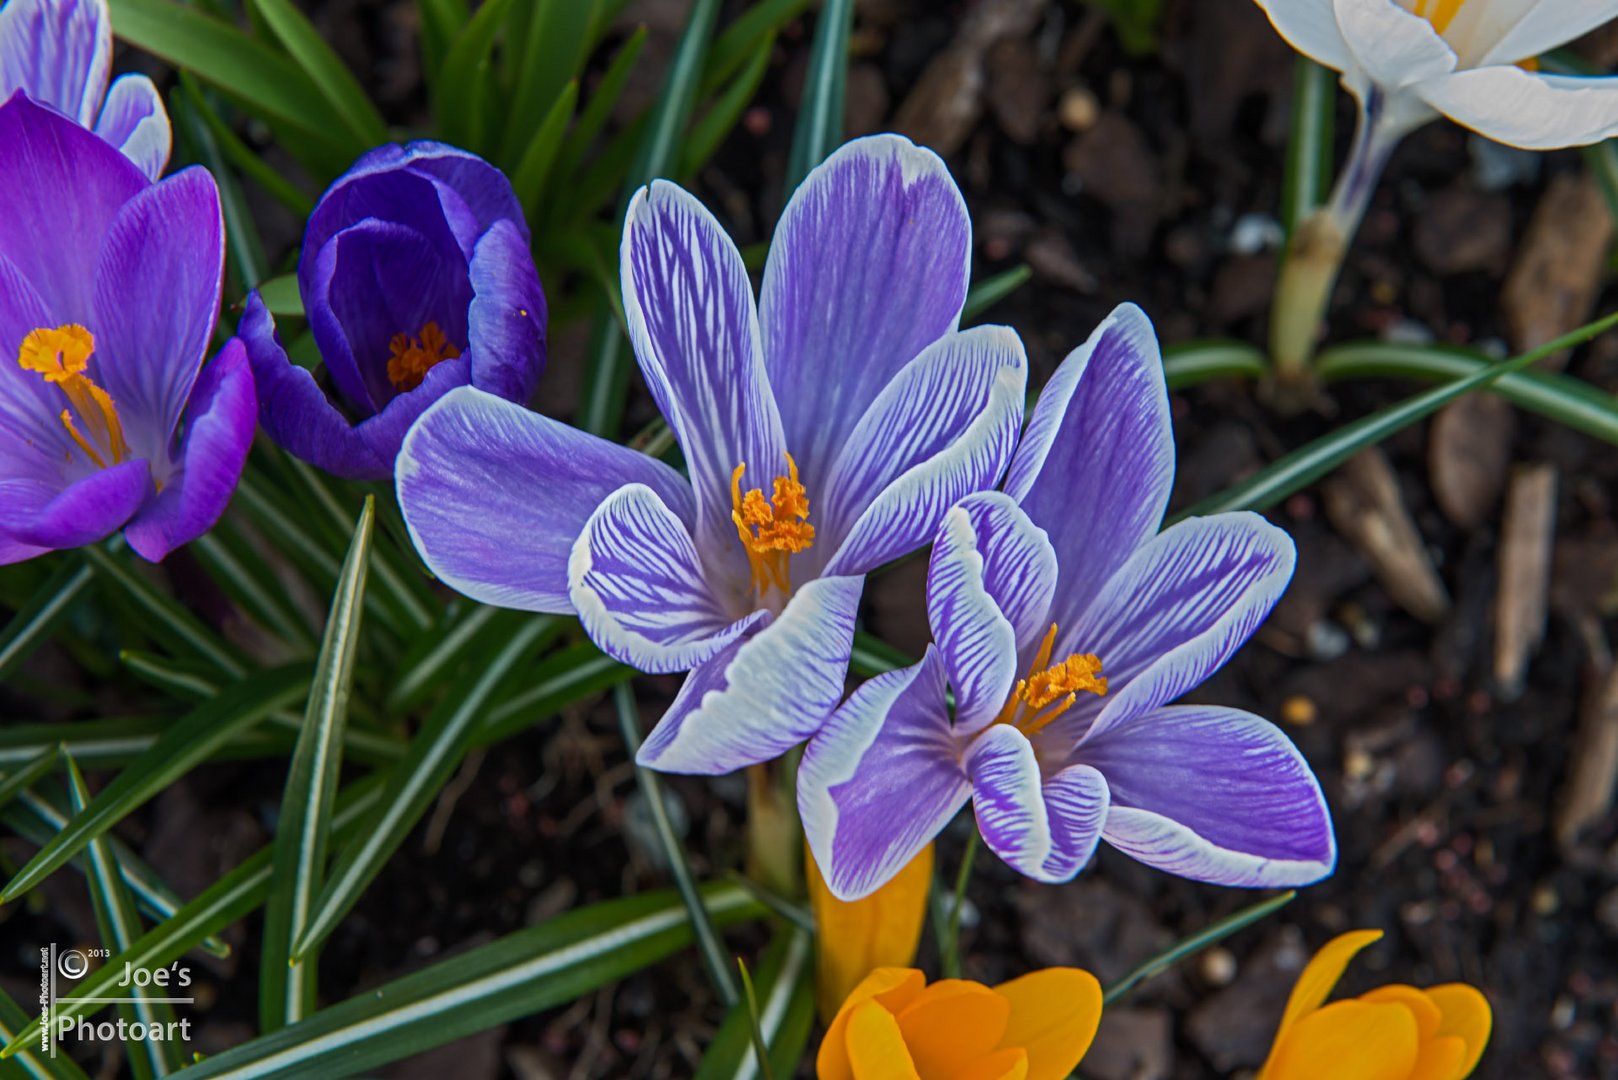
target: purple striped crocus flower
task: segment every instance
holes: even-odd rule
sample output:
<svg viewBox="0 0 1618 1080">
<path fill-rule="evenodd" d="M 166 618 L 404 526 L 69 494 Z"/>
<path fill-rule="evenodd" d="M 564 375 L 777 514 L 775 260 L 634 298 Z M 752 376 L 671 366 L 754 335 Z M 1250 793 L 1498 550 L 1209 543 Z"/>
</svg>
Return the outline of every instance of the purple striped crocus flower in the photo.
<svg viewBox="0 0 1618 1080">
<path fill-rule="evenodd" d="M 546 301 L 530 250 L 530 232 L 506 175 L 476 156 L 445 144 L 421 141 L 380 147 L 365 154 L 322 197 L 308 221 L 298 268 L 299 288 L 312 334 L 336 393 L 331 398 L 308 370 L 291 361 L 281 343 L 272 317 L 256 291 L 250 295 L 240 326 L 259 387 L 262 425 L 274 440 L 297 457 L 351 480 L 382 480 L 391 477 L 399 448 L 410 425 L 448 390 L 468 385 L 516 402 L 526 402 L 539 379 L 546 357 Z"/>
<path fill-rule="evenodd" d="M 153 561 L 208 530 L 223 512 L 240 474 L 256 423 L 255 389 L 241 344 L 233 338 L 210 364 L 203 365 L 218 315 L 222 287 L 224 232 L 217 187 L 206 170 L 191 167 L 155 184 L 117 150 L 67 118 L 18 92 L 0 107 L 0 564 L 98 541 L 121 527 L 134 550 Z"/>
<path fill-rule="evenodd" d="M 158 91 L 146 75 L 128 73 L 109 83 L 113 45 L 111 21 L 107 0 L 10 0 L 0 7 L 0 102 L 18 90 L 68 116 L 123 152 L 150 179 L 158 179 L 168 162 L 172 139 L 170 122 Z"/>
<path fill-rule="evenodd" d="M 1005 327 L 956 330 L 967 288 L 970 228 L 962 198 L 938 157 L 894 135 L 849 142 L 806 178 L 784 212 L 770 251 L 758 306 L 739 252 L 707 210 L 679 186 L 659 181 L 637 193 L 628 210 L 620 255 L 624 306 L 641 371 L 684 454 L 689 479 L 660 462 L 474 390 L 457 389 L 424 414 L 405 441 L 396 477 L 400 502 L 417 547 L 434 573 L 457 590 L 487 603 L 545 612 L 576 612 L 602 651 L 644 672 L 692 672 L 640 752 L 641 763 L 664 771 L 716 774 L 773 758 L 812 735 L 841 699 L 863 577 L 872 568 L 926 544 L 954 501 L 999 482 L 1022 420 L 1026 365 L 1020 339 Z"/>
<path fill-rule="evenodd" d="M 1237 709 L 1170 703 L 1219 669 L 1267 615 L 1290 579 L 1295 559 L 1291 538 L 1253 513 L 1231 513 L 1186 520 L 1159 532 L 1173 477 L 1174 451 L 1163 370 L 1153 328 L 1140 310 L 1126 304 L 1066 359 L 1041 395 L 1002 491 L 970 495 L 946 514 L 933 549 L 926 597 L 935 641 L 921 662 L 862 684 L 810 743 L 799 771 L 799 805 L 812 852 L 835 895 L 856 899 L 879 888 L 936 836 L 970 798 L 985 842 L 1016 870 L 1045 883 L 1069 880 L 1087 863 L 1101 839 L 1145 863 L 1191 879 L 1238 886 L 1298 886 L 1329 874 L 1337 856 L 1329 817 L 1317 780 L 1289 740 L 1271 723 Z M 947 688 L 956 697 L 953 722 L 946 706 Z"/>
</svg>

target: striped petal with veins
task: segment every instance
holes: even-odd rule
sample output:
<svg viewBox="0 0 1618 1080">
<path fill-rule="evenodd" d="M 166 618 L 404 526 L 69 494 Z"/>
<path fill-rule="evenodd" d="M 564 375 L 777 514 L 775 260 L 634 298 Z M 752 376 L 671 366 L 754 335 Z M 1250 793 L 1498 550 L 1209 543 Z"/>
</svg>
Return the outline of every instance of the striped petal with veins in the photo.
<svg viewBox="0 0 1618 1080">
<path fill-rule="evenodd" d="M 1101 840 L 1157 868 L 1198 880 L 1253 887 L 1301 885 L 1330 873 L 1337 853 L 1319 784 L 1290 741 L 1271 723 L 1236 709 L 1170 703 L 1208 678 L 1251 636 L 1289 582 L 1295 558 L 1291 538 L 1252 513 L 1189 519 L 1159 532 L 1173 473 L 1173 445 L 1162 366 L 1152 326 L 1138 309 L 1125 305 L 1066 359 L 1043 392 L 1007 476 L 1004 491 L 971 494 L 947 513 L 935 541 L 928 581 L 928 606 L 935 642 L 921 663 L 874 678 L 859 688 L 809 745 L 799 771 L 799 805 L 809 843 L 831 891 L 846 901 L 872 893 L 926 846 L 969 799 L 985 842 L 1016 870 L 1043 882 L 1067 881 L 1084 866 Z"/>
<path fill-rule="evenodd" d="M 398 459 L 396 488 L 417 549 L 441 580 L 474 597 L 530 610 L 579 613 L 591 638 L 608 654 L 643 671 L 691 671 L 671 707 L 640 749 L 640 763 L 666 771 L 717 774 L 773 758 L 814 734 L 841 699 L 865 573 L 928 542 L 951 503 L 997 484 L 1010 460 L 1022 419 L 1026 363 L 1019 338 L 1003 326 L 956 330 L 967 286 L 970 229 L 962 197 L 937 156 L 891 134 L 856 140 L 838 150 L 799 186 L 777 227 L 757 302 L 739 251 L 709 212 L 685 190 L 661 180 L 637 192 L 626 214 L 620 260 L 625 313 L 639 367 L 683 454 L 686 474 L 478 391 L 456 388 L 426 412 L 407 437 Z"/>
</svg>

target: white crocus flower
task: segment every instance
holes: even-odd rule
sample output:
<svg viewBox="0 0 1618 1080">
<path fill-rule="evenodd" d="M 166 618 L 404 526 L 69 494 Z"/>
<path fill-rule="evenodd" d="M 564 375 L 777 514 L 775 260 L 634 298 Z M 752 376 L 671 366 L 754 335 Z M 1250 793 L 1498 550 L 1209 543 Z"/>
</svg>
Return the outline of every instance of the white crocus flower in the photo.
<svg viewBox="0 0 1618 1080">
<path fill-rule="evenodd" d="M 1359 223 L 1383 167 L 1402 136 L 1442 114 L 1490 139 L 1525 149 L 1546 150 L 1593 143 L 1618 134 L 1618 78 L 1583 78 L 1539 73 L 1534 58 L 1618 16 L 1618 0 L 1257 0 L 1283 38 L 1308 57 L 1341 73 L 1343 86 L 1360 102 L 1359 126 L 1353 148 L 1328 204 L 1296 230 L 1278 291 L 1272 326 L 1272 350 L 1281 375 L 1297 375 L 1306 362 L 1346 245 Z"/>
</svg>

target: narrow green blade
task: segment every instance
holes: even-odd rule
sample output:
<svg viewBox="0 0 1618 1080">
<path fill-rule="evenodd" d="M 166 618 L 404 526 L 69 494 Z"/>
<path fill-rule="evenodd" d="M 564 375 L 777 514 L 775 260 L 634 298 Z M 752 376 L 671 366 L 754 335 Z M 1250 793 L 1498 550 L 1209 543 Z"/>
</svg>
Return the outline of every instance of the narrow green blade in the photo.
<svg viewBox="0 0 1618 1080">
<path fill-rule="evenodd" d="M 730 972 L 730 963 L 718 934 L 709 919 L 684 850 L 670 820 L 660 777 L 656 772 L 637 765 L 635 769 L 637 784 L 651 817 L 666 862 L 690 917 L 698 949 L 712 986 L 727 1009 L 738 1003 L 738 991 Z M 633 761 L 642 743 L 632 685 L 626 681 L 615 688 L 614 699 L 620 727 L 630 757 Z"/>
<path fill-rule="evenodd" d="M 620 221 L 635 190 L 655 178 L 670 176 L 676 166 L 681 141 L 693 109 L 704 62 L 720 6 L 718 0 L 696 0 L 671 62 L 663 88 L 652 111 L 630 170 L 618 216 Z M 621 421 L 628 384 L 627 341 L 608 316 L 598 316 L 578 424 L 586 431 L 612 437 Z"/>
<path fill-rule="evenodd" d="M 1171 390 L 1178 390 L 1218 379 L 1231 378 L 1253 380 L 1262 378 L 1268 373 L 1268 363 L 1263 353 L 1251 346 L 1241 342 L 1201 341 L 1172 346 L 1164 349 L 1164 366 L 1167 383 Z"/>
<path fill-rule="evenodd" d="M 1467 393 L 1484 388 L 1503 376 L 1514 374 L 1545 357 L 1588 340 L 1618 324 L 1618 314 L 1612 314 L 1514 359 L 1476 369 L 1470 374 L 1424 392 L 1345 425 L 1274 462 L 1247 479 L 1171 517 L 1170 522 L 1233 510 L 1264 510 L 1330 472 L 1358 452 L 1385 439 Z"/>
<path fill-rule="evenodd" d="M 310 1018 L 207 1059 L 187 1071 L 187 1080 L 352 1076 L 479 1031 L 574 999 L 666 958 L 692 941 L 684 904 L 673 891 L 659 891 L 587 906 L 518 932 L 322 1010 Z M 712 920 L 722 927 L 759 916 L 763 909 L 736 885 L 718 884 L 702 890 Z"/>
<path fill-rule="evenodd" d="M 146 752 L 123 770 L 54 840 L 32 858 L 0 893 L 0 902 L 12 901 L 30 889 L 137 807 L 143 804 L 236 735 L 263 720 L 266 715 L 305 695 L 310 672 L 306 665 L 292 665 L 266 671 L 234 684 L 169 727 Z"/>
<path fill-rule="evenodd" d="M 88 848 L 90 894 L 102 943 L 111 953 L 121 953 L 141 935 L 142 928 L 134 900 L 125 886 L 116 860 L 105 837 L 90 840 Z M 137 1080 L 168 1075 L 180 1066 L 179 1042 L 158 1038 L 138 1040 L 127 1059 Z M 162 996 L 138 985 L 131 985 L 127 996 L 135 1000 L 118 1002 L 117 1011 L 128 1024 L 161 1025 L 157 1030 L 168 1031 L 175 1018 L 172 1005 L 152 998 Z M 78 767 L 70 755 L 64 755 L 72 809 L 75 814 L 82 813 L 89 801 L 89 793 Z"/>
<path fill-rule="evenodd" d="M 272 847 L 264 847 L 244 861 L 102 966 L 95 969 L 56 1004 L 55 1013 L 58 1018 L 74 1018 L 96 1011 L 102 1005 L 93 999 L 103 996 L 122 972 L 124 965 L 155 970 L 198 947 L 216 933 L 233 924 L 265 902 L 273 876 Z M 380 792 L 380 777 L 371 776 L 347 786 L 339 797 L 333 824 L 333 841 L 340 843 L 349 840 Z M 39 1025 L 37 1015 L 8 1041 L 0 1057 L 16 1054 L 29 1044 L 37 1045 Z"/>
<path fill-rule="evenodd" d="M 1105 988 L 1103 1002 L 1109 1005 L 1115 1002 L 1141 982 L 1275 912 L 1295 899 L 1296 891 L 1289 891 L 1260 901 L 1208 926 L 1201 931 L 1173 945 L 1142 963 L 1114 983 Z"/>
<path fill-rule="evenodd" d="M 1017 290 L 1032 277 L 1032 269 L 1024 264 L 1002 272 L 971 286 L 964 303 L 961 318 L 963 324 L 974 320 L 995 304 Z"/>
<path fill-rule="evenodd" d="M 84 563 L 83 556 L 76 552 L 62 556 L 56 569 L 0 631 L 0 683 L 9 677 L 23 661 L 47 640 L 61 622 L 87 593 L 95 575 Z"/>
<path fill-rule="evenodd" d="M 375 512 L 375 499 L 366 498 L 332 601 L 301 730 L 293 755 L 277 821 L 273 863 L 275 878 L 265 915 L 260 973 L 260 1030 L 271 1031 L 307 1016 L 316 1006 L 318 968 L 313 955 L 292 961 L 292 945 L 307 927 L 310 911 L 323 882 L 358 643 L 363 623 L 363 606 Z"/>
<path fill-rule="evenodd" d="M 356 79 L 305 16 L 288 0 L 253 0 L 256 9 L 286 50 L 302 70 L 352 137 L 355 145 L 360 151 L 389 141 L 389 133 L 381 116 Z"/>
<path fill-rule="evenodd" d="M 161 593 L 148 581 L 125 564 L 117 555 L 92 545 L 81 549 L 97 575 L 109 584 L 116 586 L 156 620 L 152 628 L 173 645 L 202 659 L 227 676 L 241 676 L 247 669 L 238 652 L 220 639 L 194 615 L 172 598 Z"/>
<path fill-rule="evenodd" d="M 823 161 L 842 142 L 844 105 L 848 65 L 849 41 L 853 22 L 854 0 L 825 0 L 819 15 L 812 43 L 802 102 L 787 166 L 784 197 L 789 197 L 812 169 Z"/>
<path fill-rule="evenodd" d="M 1333 145 L 1337 73 L 1301 55 L 1296 61 L 1290 130 L 1283 179 L 1281 220 L 1288 236 L 1304 218 L 1324 203 L 1332 183 L 1333 169 Z"/>
<path fill-rule="evenodd" d="M 328 151 L 344 145 L 321 126 L 321 118 L 330 114 L 318 89 L 296 65 L 262 42 L 247 36 L 230 24 L 172 0 L 110 0 L 114 32 L 121 39 L 224 90 L 254 110 L 298 130 L 299 137 L 322 144 Z"/>
<path fill-rule="evenodd" d="M 677 173 L 684 178 L 692 177 L 714 154 L 733 129 L 754 97 L 767 70 L 776 37 L 771 31 L 760 40 L 752 57 L 699 120 L 693 124 L 680 157 Z"/>
<path fill-rule="evenodd" d="M 1384 377 L 1408 378 L 1426 382 L 1460 379 L 1492 367 L 1495 362 L 1477 352 L 1443 347 L 1422 347 L 1383 343 L 1341 345 L 1321 352 L 1316 363 L 1320 379 L 1329 382 L 1355 378 Z M 1487 388 L 1509 402 L 1608 443 L 1618 443 L 1618 399 L 1576 378 L 1556 372 L 1524 372 L 1503 375 Z"/>
<path fill-rule="evenodd" d="M 796 1075 L 814 1018 L 814 956 L 812 935 L 794 926 L 779 930 L 752 975 L 756 1002 L 757 1036 L 767 1049 L 768 1073 L 760 1069 L 754 1043 L 754 1018 L 746 1001 L 731 1009 L 705 1053 L 694 1080 L 765 1080 L 769 1075 L 783 1080 Z"/>
<path fill-rule="evenodd" d="M 31 1078 L 35 1080 L 88 1080 L 86 1074 L 69 1058 L 64 1055 L 51 1056 L 48 1052 L 41 1052 L 38 1039 L 31 1036 L 27 1039 L 18 1038 L 18 1033 L 38 1025 L 38 1009 L 27 1013 L 4 990 L 0 990 L 0 1038 L 17 1046 L 16 1056 L 0 1061 L 0 1076 L 8 1080 L 15 1078 Z"/>
<path fill-rule="evenodd" d="M 439 793 L 470 746 L 470 734 L 495 691 L 518 663 L 529 658 L 548 625 L 545 620 L 532 620 L 522 627 L 487 665 L 469 670 L 423 723 L 402 760 L 390 772 L 386 788 L 360 842 L 343 851 L 315 903 L 290 954 L 295 961 L 307 957 L 332 932 Z"/>
</svg>

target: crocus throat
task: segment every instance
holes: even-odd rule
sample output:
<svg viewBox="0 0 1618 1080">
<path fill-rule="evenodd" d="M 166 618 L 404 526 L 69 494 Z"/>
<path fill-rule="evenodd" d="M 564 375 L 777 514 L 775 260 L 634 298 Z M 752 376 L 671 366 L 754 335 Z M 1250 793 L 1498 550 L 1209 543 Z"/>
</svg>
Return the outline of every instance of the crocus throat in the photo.
<svg viewBox="0 0 1618 1080">
<path fill-rule="evenodd" d="M 1427 19 L 1440 34 L 1444 32 L 1468 0 L 1415 0 L 1413 13 Z"/>
<path fill-rule="evenodd" d="M 62 424 L 74 441 L 98 468 L 121 463 L 131 455 L 114 402 L 106 391 L 84 374 L 94 350 L 94 337 L 88 329 L 79 324 L 68 324 L 54 328 L 36 328 L 26 335 L 19 350 L 18 363 L 22 369 L 38 373 L 62 392 L 70 405 L 59 414 Z"/>
<path fill-rule="evenodd" d="M 792 592 L 789 570 L 790 555 L 811 548 L 815 534 L 814 526 L 807 523 L 809 504 L 805 487 L 800 483 L 797 465 L 790 454 L 784 454 L 788 467 L 788 474 L 774 478 L 772 499 L 766 500 L 761 489 L 755 488 L 743 493 L 740 485 L 747 463 L 740 463 L 732 472 L 733 520 L 750 562 L 753 588 L 761 594 L 773 586 L 786 595 Z"/>
<path fill-rule="evenodd" d="M 418 337 L 413 337 L 403 332 L 394 335 L 390 342 L 390 358 L 387 365 L 387 374 L 391 383 L 400 391 L 412 390 L 419 386 L 431 368 L 442 361 L 461 357 L 461 350 L 449 341 L 435 321 L 428 321 L 422 327 Z"/>
<path fill-rule="evenodd" d="M 1045 636 L 1026 677 L 1018 683 L 994 722 L 1011 724 L 1029 736 L 1036 734 L 1064 713 L 1075 703 L 1080 692 L 1104 696 L 1108 689 L 1108 679 L 1100 674 L 1103 664 L 1097 655 L 1076 653 L 1055 664 L 1050 663 L 1058 628 L 1054 622 Z"/>
</svg>

